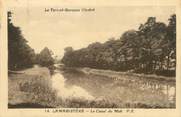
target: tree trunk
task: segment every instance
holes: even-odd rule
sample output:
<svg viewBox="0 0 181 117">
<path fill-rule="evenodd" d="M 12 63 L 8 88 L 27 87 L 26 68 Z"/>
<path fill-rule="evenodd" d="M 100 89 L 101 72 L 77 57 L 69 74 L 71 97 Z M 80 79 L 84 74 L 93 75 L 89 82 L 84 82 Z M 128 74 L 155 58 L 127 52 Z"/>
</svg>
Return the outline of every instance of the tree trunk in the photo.
<svg viewBox="0 0 181 117">
<path fill-rule="evenodd" d="M 169 61 L 170 57 L 168 53 L 167 65 L 167 70 L 169 70 L 169 66 L 170 60 Z"/>
</svg>

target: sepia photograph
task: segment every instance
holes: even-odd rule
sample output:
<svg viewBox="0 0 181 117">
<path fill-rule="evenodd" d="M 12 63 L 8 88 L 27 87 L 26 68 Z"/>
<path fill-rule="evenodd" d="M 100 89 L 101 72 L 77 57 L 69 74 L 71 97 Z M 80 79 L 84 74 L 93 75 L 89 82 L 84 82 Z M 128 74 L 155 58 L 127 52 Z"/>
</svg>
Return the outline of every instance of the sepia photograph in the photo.
<svg viewBox="0 0 181 117">
<path fill-rule="evenodd" d="M 7 15 L 8 71 L 8 103 L 7 105 L 9 109 L 38 108 L 108 108 L 157 109 L 176 109 L 176 16 L 176 8 L 172 6 L 99 6 L 74 7 L 72 6 L 39 7 L 14 7 L 8 8 Z"/>
</svg>

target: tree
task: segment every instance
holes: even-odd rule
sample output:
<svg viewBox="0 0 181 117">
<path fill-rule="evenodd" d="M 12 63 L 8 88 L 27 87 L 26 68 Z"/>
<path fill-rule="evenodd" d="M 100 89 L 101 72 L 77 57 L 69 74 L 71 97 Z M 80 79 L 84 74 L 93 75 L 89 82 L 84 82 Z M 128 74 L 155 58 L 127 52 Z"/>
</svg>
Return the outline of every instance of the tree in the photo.
<svg viewBox="0 0 181 117">
<path fill-rule="evenodd" d="M 169 23 L 167 29 L 167 44 L 166 48 L 167 58 L 167 71 L 170 67 L 170 63 L 172 59 L 174 62 L 174 66 L 172 67 L 177 67 L 175 66 L 176 64 L 176 16 L 174 13 L 169 19 Z"/>
<path fill-rule="evenodd" d="M 168 27 L 165 23 L 157 22 L 155 17 L 149 17 L 145 23 L 140 25 L 139 30 L 129 30 L 122 34 L 122 36 L 118 39 L 111 38 L 107 42 L 103 43 L 96 42 L 88 45 L 88 47 L 77 50 L 73 50 L 72 48 L 66 48 L 64 56 L 62 60 L 66 66 L 83 67 L 87 67 L 99 69 L 107 69 L 123 71 L 129 71 L 143 73 L 156 73 L 164 71 L 163 73 L 166 71 L 165 66 L 165 60 L 167 60 L 167 70 L 170 70 L 170 64 L 176 57 L 176 16 L 172 15 L 169 21 Z M 169 72 L 168 73 L 169 76 Z"/>
<path fill-rule="evenodd" d="M 152 17 L 150 17 L 145 24 L 142 24 L 139 29 L 139 36 L 142 37 L 142 45 L 143 45 L 141 50 L 142 50 L 141 60 L 144 67 L 143 68 L 144 71 L 147 72 L 154 72 L 156 68 L 157 64 L 157 61 L 161 60 L 160 61 L 162 64 L 164 56 L 164 44 L 166 37 L 167 32 L 166 30 L 167 26 L 163 23 L 159 22 L 156 22 L 156 18 Z"/>
<path fill-rule="evenodd" d="M 23 36 L 19 27 L 14 26 L 12 22 L 11 21 L 11 12 L 8 12 L 8 69 L 15 70 L 21 69 L 25 68 L 30 67 L 34 64 L 35 57 L 35 53 L 33 49 L 27 44 L 28 42 Z"/>
<path fill-rule="evenodd" d="M 45 66 L 48 67 L 54 64 L 54 60 L 52 56 L 53 54 L 51 50 L 50 50 L 46 47 L 40 52 L 41 53 L 37 55 L 37 60 L 39 65 L 40 64 L 41 66 Z"/>
<path fill-rule="evenodd" d="M 64 50 L 64 55 L 61 61 L 63 63 L 67 65 L 68 66 L 72 66 L 73 65 L 72 61 L 73 63 L 72 59 L 73 61 L 73 48 L 71 47 L 66 47 Z M 75 60 L 74 61 L 75 63 Z"/>
<path fill-rule="evenodd" d="M 139 64 L 138 61 L 140 58 L 140 50 L 143 45 L 142 44 L 141 36 L 140 38 L 139 35 L 138 31 L 134 30 L 129 30 L 124 33 L 123 34 L 121 38 L 122 43 L 121 52 L 124 58 L 124 59 L 126 66 L 129 66 L 129 68 L 133 69 L 137 69 Z M 129 65 L 128 64 L 127 62 L 129 61 Z"/>
</svg>

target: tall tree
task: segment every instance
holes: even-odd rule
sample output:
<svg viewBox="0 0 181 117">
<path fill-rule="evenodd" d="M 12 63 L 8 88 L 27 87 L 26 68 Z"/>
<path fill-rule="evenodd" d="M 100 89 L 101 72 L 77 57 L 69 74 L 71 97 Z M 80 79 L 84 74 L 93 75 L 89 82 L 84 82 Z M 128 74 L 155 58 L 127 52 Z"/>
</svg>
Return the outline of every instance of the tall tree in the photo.
<svg viewBox="0 0 181 117">
<path fill-rule="evenodd" d="M 19 27 L 14 26 L 12 22 L 11 21 L 11 12 L 8 12 L 8 69 L 10 69 L 15 70 L 24 68 L 32 66 L 34 62 L 35 56 L 34 50 L 27 44 L 28 42 L 23 36 L 21 31 Z"/>
<path fill-rule="evenodd" d="M 169 19 L 169 23 L 167 29 L 167 44 L 168 42 L 166 50 L 168 51 L 166 51 L 167 55 L 167 71 L 170 67 L 170 63 L 172 59 L 174 62 L 174 68 L 176 64 L 176 16 L 174 13 Z"/>
<path fill-rule="evenodd" d="M 142 39 L 142 51 L 141 60 L 143 63 L 144 68 L 145 72 L 152 72 L 154 71 L 156 67 L 154 66 L 157 64 L 154 64 L 158 61 L 159 57 L 163 57 L 161 56 L 163 53 L 163 49 L 162 45 L 164 45 L 163 42 L 165 41 L 166 35 L 166 25 L 164 23 L 156 22 L 156 18 L 154 17 L 149 17 L 146 23 L 140 26 L 139 30 L 139 34 Z M 162 60 L 161 62 L 164 60 L 162 59 L 160 60 Z"/>
</svg>

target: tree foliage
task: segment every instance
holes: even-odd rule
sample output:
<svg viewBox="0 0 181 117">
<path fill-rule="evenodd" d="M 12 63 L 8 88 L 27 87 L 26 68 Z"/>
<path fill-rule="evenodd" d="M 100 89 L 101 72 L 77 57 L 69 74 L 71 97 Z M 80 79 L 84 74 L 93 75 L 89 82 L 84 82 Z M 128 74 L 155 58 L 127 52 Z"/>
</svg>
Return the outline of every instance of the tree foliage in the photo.
<svg viewBox="0 0 181 117">
<path fill-rule="evenodd" d="M 14 26 L 11 22 L 10 16 L 11 12 L 8 12 L 8 69 L 15 70 L 24 68 L 29 67 L 31 67 L 33 65 L 35 58 L 35 53 L 33 49 L 27 44 L 28 42 L 23 36 L 21 31 L 19 27 Z"/>
<path fill-rule="evenodd" d="M 169 24 L 167 25 L 161 22 L 157 22 L 155 17 L 149 17 L 145 23 L 140 25 L 138 30 L 129 30 L 122 34 L 122 36 L 118 39 L 113 38 L 104 43 L 97 42 L 90 44 L 87 48 L 83 48 L 78 50 L 74 50 L 70 47 L 65 49 L 65 53 L 62 61 L 66 66 L 83 67 L 88 67 L 102 69 L 109 69 L 121 71 L 130 71 L 144 73 L 159 73 L 163 72 L 163 75 L 167 75 L 171 74 L 171 71 L 175 72 L 176 64 L 176 16 L 174 13 L 169 19 Z"/>
<path fill-rule="evenodd" d="M 52 56 L 53 52 L 46 47 L 38 54 L 35 54 L 34 50 L 28 45 L 28 41 L 26 40 L 22 34 L 22 33 L 19 27 L 14 26 L 12 22 L 11 21 L 11 12 L 8 12 L 8 69 L 13 70 L 24 69 L 22 68 L 32 67 L 34 63 L 44 66 L 48 67 L 54 64 L 54 60 Z"/>
<path fill-rule="evenodd" d="M 48 67 L 54 64 L 54 60 L 52 56 L 53 54 L 51 50 L 50 50 L 46 47 L 38 54 L 37 55 L 37 59 L 36 57 L 37 64 L 41 64 L 39 65 L 44 66 Z"/>
</svg>

